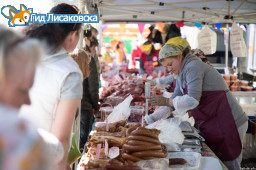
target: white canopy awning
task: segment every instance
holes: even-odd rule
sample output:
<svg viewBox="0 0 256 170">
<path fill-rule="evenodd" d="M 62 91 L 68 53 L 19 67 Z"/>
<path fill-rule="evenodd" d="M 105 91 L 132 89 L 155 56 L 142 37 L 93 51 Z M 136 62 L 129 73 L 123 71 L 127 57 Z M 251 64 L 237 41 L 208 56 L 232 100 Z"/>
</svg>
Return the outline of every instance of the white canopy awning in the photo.
<svg viewBox="0 0 256 170">
<path fill-rule="evenodd" d="M 179 22 L 183 21 L 194 22 L 202 23 L 203 22 L 211 24 L 216 23 L 231 23 L 233 19 L 223 19 L 226 18 L 232 17 L 235 22 L 242 23 L 256 23 L 256 0 L 86 0 L 87 7 L 92 9 L 92 8 L 96 9 L 93 11 L 98 11 L 100 18 L 103 22 L 144 22 Z"/>
</svg>

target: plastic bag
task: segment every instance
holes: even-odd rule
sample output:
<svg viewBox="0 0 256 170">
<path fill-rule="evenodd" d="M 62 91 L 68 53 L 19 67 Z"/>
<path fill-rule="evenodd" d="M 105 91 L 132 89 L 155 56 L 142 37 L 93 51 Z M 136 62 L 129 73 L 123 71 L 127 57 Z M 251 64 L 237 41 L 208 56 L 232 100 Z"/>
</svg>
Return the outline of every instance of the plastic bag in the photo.
<svg viewBox="0 0 256 170">
<path fill-rule="evenodd" d="M 140 161 L 135 164 L 141 168 L 141 169 L 146 170 L 165 170 L 169 169 L 169 160 L 165 158 L 160 158 L 162 159 L 158 159 L 144 160 Z"/>
<path fill-rule="evenodd" d="M 131 110 L 129 106 L 130 106 L 130 104 L 133 99 L 132 95 L 129 95 L 123 102 L 119 104 L 115 107 L 114 108 L 113 112 L 109 115 L 107 119 L 108 119 L 108 123 L 112 123 L 117 122 L 121 120 L 127 120 L 129 118 L 130 114 L 130 110 Z M 105 121 L 106 123 L 106 120 Z"/>
<path fill-rule="evenodd" d="M 68 154 L 68 164 L 71 165 L 79 159 L 82 155 L 80 151 L 78 146 L 77 146 L 75 138 L 75 134 L 73 132 L 72 134 L 72 142 L 70 150 Z"/>
<path fill-rule="evenodd" d="M 197 100 L 192 97 L 191 97 L 187 95 L 182 95 L 184 96 L 176 96 L 173 100 L 173 105 L 176 111 L 176 113 L 180 114 L 181 116 L 185 115 L 185 113 L 189 110 L 191 110 L 197 107 L 199 103 Z"/>
<path fill-rule="evenodd" d="M 206 25 L 207 26 L 204 26 L 200 33 L 198 35 L 198 45 L 199 49 L 201 49 L 204 53 L 205 55 L 212 54 L 216 52 L 217 40 L 217 34 L 213 31 Z"/>
<path fill-rule="evenodd" d="M 234 57 L 247 57 L 247 51 L 245 43 L 243 36 L 243 30 L 237 26 L 238 25 L 234 22 L 232 25 L 232 29 L 230 35 L 230 45 L 231 51 Z"/>
<path fill-rule="evenodd" d="M 166 106 L 160 106 L 160 107 L 156 109 L 153 113 L 147 116 L 145 116 L 145 121 L 149 124 L 150 124 L 156 121 L 161 119 L 165 119 L 169 116 L 170 116 L 171 111 L 172 109 L 170 107 Z"/>
<path fill-rule="evenodd" d="M 58 139 L 58 138 L 54 136 L 54 135 L 47 131 L 43 129 L 39 128 L 38 127 L 38 132 L 42 138 L 44 142 L 43 141 L 44 147 L 42 148 L 47 148 L 48 150 L 48 156 L 47 156 L 52 164 L 52 165 L 56 165 L 63 159 L 64 153 L 64 149 L 62 144 Z"/>
<path fill-rule="evenodd" d="M 195 121 L 193 117 L 189 117 L 189 115 L 190 114 L 186 113 L 182 115 L 178 113 L 177 112 L 177 111 L 172 112 L 174 113 L 174 115 L 173 113 L 174 117 L 179 118 L 179 119 L 181 122 L 185 122 L 186 121 L 187 122 L 193 127 L 195 123 Z"/>
<path fill-rule="evenodd" d="M 180 144 L 182 144 L 184 139 L 184 136 L 179 126 L 180 122 L 179 119 L 175 119 L 165 120 L 161 119 L 161 120 L 155 122 L 147 126 L 146 127 L 146 128 L 151 129 L 155 128 L 156 129 L 160 130 L 161 132 L 159 135 L 159 141 L 162 143 L 169 143 L 174 142 Z"/>
</svg>

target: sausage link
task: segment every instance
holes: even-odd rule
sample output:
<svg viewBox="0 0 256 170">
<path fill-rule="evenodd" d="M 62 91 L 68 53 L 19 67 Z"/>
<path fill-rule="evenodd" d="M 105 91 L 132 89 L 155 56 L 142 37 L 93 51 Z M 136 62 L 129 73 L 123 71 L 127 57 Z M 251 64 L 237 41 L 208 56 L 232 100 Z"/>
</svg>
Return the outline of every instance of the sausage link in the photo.
<svg viewBox="0 0 256 170">
<path fill-rule="evenodd" d="M 133 151 L 132 156 L 140 157 L 139 158 L 145 157 L 149 157 L 162 158 L 166 157 L 164 153 L 163 154 L 162 150 L 158 150 L 150 151 L 152 150 L 148 150 L 144 151 L 134 152 Z"/>
<path fill-rule="evenodd" d="M 156 139 L 158 139 L 158 134 L 159 136 L 158 130 L 156 131 L 153 129 L 148 129 L 140 127 L 136 128 L 138 129 L 132 131 L 130 134 L 131 135 L 140 136 L 144 136 Z"/>
<path fill-rule="evenodd" d="M 128 142 L 130 140 L 136 140 L 148 142 L 156 144 L 160 144 L 160 141 L 158 139 L 154 139 L 149 137 L 143 136 L 128 136 L 127 140 L 128 138 Z"/>
<path fill-rule="evenodd" d="M 136 162 L 143 160 L 135 156 L 131 155 L 127 153 L 123 153 L 122 156 L 124 159 L 129 160 L 135 162 Z"/>
<path fill-rule="evenodd" d="M 137 140 L 129 140 L 128 139 L 127 144 L 132 145 L 144 145 L 142 146 L 149 145 L 156 145 L 150 142 L 146 142 Z"/>
<path fill-rule="evenodd" d="M 160 150 L 162 149 L 161 145 L 144 146 L 137 145 L 136 147 L 136 145 L 132 145 L 124 144 L 123 147 L 123 149 L 128 151 L 129 152 L 136 152 L 140 151 L 153 150 Z"/>
</svg>

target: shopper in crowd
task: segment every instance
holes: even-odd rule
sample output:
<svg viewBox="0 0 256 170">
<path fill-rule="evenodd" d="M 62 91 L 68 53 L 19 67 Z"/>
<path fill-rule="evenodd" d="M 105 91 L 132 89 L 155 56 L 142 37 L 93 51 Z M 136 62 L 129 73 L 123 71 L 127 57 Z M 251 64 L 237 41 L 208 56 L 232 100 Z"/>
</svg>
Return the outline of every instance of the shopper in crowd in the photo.
<svg viewBox="0 0 256 170">
<path fill-rule="evenodd" d="M 85 44 L 84 50 L 86 51 L 87 55 L 91 55 L 90 44 L 90 43 L 92 36 L 91 28 L 89 24 L 87 25 L 86 25 L 84 30 L 83 37 Z"/>
<path fill-rule="evenodd" d="M 83 95 L 81 103 L 81 110 L 80 135 L 81 133 L 80 140 L 80 147 L 84 147 L 85 142 L 86 143 L 89 134 L 92 129 L 92 125 L 94 120 L 94 111 L 98 109 L 99 108 L 98 104 L 99 98 L 99 82 L 97 66 L 94 57 L 90 57 L 91 59 L 90 63 L 89 64 L 90 72 L 89 77 L 84 79 L 83 82 Z M 90 45 L 95 46 L 94 42 L 93 41 Z M 93 53 L 94 51 L 95 50 L 91 49 Z"/>
<path fill-rule="evenodd" d="M 158 56 L 159 50 L 155 50 L 155 49 L 151 41 L 149 40 L 142 45 L 142 52 L 143 50 L 140 60 L 140 74 L 144 74 L 151 75 L 155 69 L 155 68 L 159 66 L 158 60 Z"/>
<path fill-rule="evenodd" d="M 0 144 L 0 169 L 5 170 L 47 170 L 49 163 L 46 159 L 48 156 L 42 140 L 34 126 L 27 121 L 18 117 L 19 108 L 24 104 L 30 104 L 29 91 L 33 83 L 35 70 L 36 66 L 40 59 L 41 51 L 38 41 L 31 39 L 27 39 L 8 29 L 0 25 L 0 95 Z"/>
<path fill-rule="evenodd" d="M 91 58 L 89 55 L 87 55 L 86 51 L 78 48 L 76 48 L 73 52 L 69 54 L 76 62 L 78 65 L 83 74 L 83 79 L 85 79 L 89 77 L 90 73 L 89 62 L 90 64 Z"/>
<path fill-rule="evenodd" d="M 67 159 L 70 148 L 70 146 L 72 127 L 78 106 L 82 97 L 82 74 L 77 64 L 68 54 L 74 50 L 79 40 L 81 28 L 81 23 L 53 23 L 51 24 L 44 24 L 33 27 L 27 32 L 27 36 L 36 38 L 40 40 L 44 46 L 45 55 L 43 57 L 41 65 L 37 67 L 35 78 L 35 82 L 32 88 L 30 95 L 32 103 L 30 106 L 28 105 L 22 107 L 21 114 L 26 118 L 33 122 L 40 128 L 47 130 L 57 137 L 62 144 L 64 149 L 64 158 L 58 163 L 58 167 L 55 169 L 70 169 Z M 76 6 L 63 3 L 53 7 L 50 11 L 50 13 L 59 14 L 78 14 L 79 12 Z"/>
<path fill-rule="evenodd" d="M 170 99 L 162 96 L 153 96 L 148 100 L 152 105 L 173 106 L 177 111 L 180 110 L 186 111 L 193 116 L 202 134 L 206 140 L 206 143 L 223 162 L 229 168 L 227 169 L 235 170 L 240 168 L 240 163 L 242 159 L 242 142 L 248 126 L 247 117 L 235 98 L 228 89 L 227 85 L 221 75 L 217 71 L 216 69 L 205 63 L 198 57 L 191 54 L 188 45 L 179 45 L 175 42 L 183 41 L 181 37 L 178 41 L 174 41 L 170 44 L 166 44 L 161 50 L 159 54 L 159 60 L 162 65 L 166 67 L 169 72 L 177 74 L 176 86 L 175 90 Z"/>
<path fill-rule="evenodd" d="M 142 53 L 141 48 L 142 43 L 141 45 L 139 40 L 136 45 L 132 51 L 131 54 L 132 64 L 135 69 L 136 65 L 136 61 L 134 60 L 139 59 L 140 59 Z"/>
<path fill-rule="evenodd" d="M 172 25 L 165 26 L 167 27 L 166 31 L 165 44 L 166 44 L 170 43 L 168 42 L 171 38 L 176 37 L 181 37 L 180 27 L 179 29 L 175 24 L 170 24 Z"/>
<path fill-rule="evenodd" d="M 118 41 L 118 43 L 116 47 L 115 57 L 117 65 L 118 64 L 127 63 L 127 53 L 125 48 L 124 43 L 123 41 Z"/>
<path fill-rule="evenodd" d="M 99 79 L 101 71 L 100 68 L 99 55 L 97 53 L 97 48 L 99 45 L 98 41 L 96 37 L 92 36 L 91 40 L 90 41 L 90 45 L 91 57 L 93 57 L 95 61 L 97 67 L 98 79 Z"/>
<path fill-rule="evenodd" d="M 112 53 L 110 44 L 106 44 L 105 47 L 105 52 L 103 53 L 102 60 L 103 61 L 108 62 L 106 63 L 111 64 L 113 61 L 113 54 Z"/>
<path fill-rule="evenodd" d="M 93 116 L 93 109 L 98 109 L 98 99 L 99 101 L 98 92 L 98 86 L 97 81 L 98 83 L 97 74 L 97 70 L 95 62 L 93 58 L 92 59 L 93 61 L 91 62 L 91 57 L 87 55 L 85 51 L 79 49 L 71 54 L 71 55 L 75 60 L 78 64 L 80 68 L 83 73 L 83 79 L 84 77 L 83 84 L 83 96 L 81 104 L 81 111 L 80 132 L 80 148 L 83 148 L 88 138 L 88 136 L 92 128 Z"/>
</svg>

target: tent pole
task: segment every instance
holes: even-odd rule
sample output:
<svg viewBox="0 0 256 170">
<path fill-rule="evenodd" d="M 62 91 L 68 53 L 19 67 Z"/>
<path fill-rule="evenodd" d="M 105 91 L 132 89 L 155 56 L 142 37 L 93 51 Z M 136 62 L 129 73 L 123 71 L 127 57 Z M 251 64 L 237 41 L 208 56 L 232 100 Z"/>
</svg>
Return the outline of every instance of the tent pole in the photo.
<svg viewBox="0 0 256 170">
<path fill-rule="evenodd" d="M 225 42 L 224 41 L 225 47 L 225 67 L 228 68 L 228 49 L 229 35 L 228 28 L 228 24 L 226 24 L 226 31 L 224 32 L 225 36 L 224 34 L 224 40 Z"/>
</svg>

